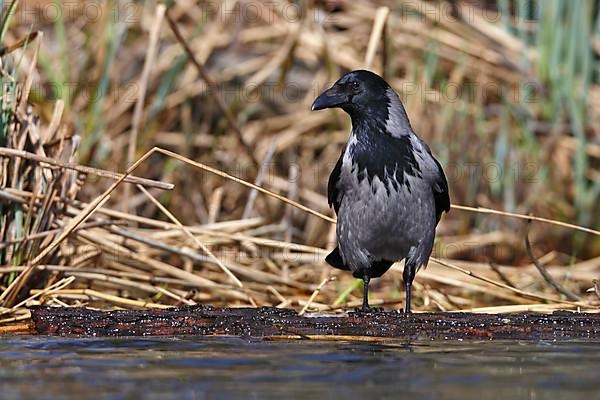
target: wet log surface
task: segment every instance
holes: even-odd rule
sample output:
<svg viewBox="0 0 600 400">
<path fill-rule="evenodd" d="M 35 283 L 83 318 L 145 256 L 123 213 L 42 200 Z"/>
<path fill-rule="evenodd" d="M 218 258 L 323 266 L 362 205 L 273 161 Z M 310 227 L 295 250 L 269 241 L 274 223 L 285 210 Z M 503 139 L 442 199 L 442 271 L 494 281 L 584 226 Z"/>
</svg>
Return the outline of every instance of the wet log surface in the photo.
<svg viewBox="0 0 600 400">
<path fill-rule="evenodd" d="M 99 311 L 82 308 L 59 308 L 38 306 L 31 309 L 34 333 L 45 335 L 80 336 L 130 336 L 175 335 L 228 336 L 260 338 L 337 339 L 373 340 L 378 339 L 414 340 L 449 339 L 498 339 L 531 340 L 600 339 L 600 314 L 557 312 L 551 314 L 508 314 L 432 313 L 406 314 L 394 311 L 352 312 L 345 314 L 314 314 L 299 316 L 295 311 L 271 308 L 218 308 L 206 306 L 189 306 L 159 310 L 135 310 Z"/>
</svg>

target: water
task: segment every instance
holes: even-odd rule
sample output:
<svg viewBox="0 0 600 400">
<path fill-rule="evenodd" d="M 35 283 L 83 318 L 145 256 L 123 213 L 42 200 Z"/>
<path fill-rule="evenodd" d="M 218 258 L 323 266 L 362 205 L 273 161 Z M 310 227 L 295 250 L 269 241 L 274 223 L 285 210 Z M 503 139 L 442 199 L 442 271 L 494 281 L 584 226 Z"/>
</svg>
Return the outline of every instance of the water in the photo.
<svg viewBox="0 0 600 400">
<path fill-rule="evenodd" d="M 372 344 L 368 343 L 293 341 L 266 341 L 235 339 L 180 338 L 112 338 L 84 339 L 10 336 L 0 338 L 0 399 L 140 399 L 349 399 L 396 398 L 423 399 L 586 399 L 600 399 L 600 342 L 433 342 Z"/>
</svg>

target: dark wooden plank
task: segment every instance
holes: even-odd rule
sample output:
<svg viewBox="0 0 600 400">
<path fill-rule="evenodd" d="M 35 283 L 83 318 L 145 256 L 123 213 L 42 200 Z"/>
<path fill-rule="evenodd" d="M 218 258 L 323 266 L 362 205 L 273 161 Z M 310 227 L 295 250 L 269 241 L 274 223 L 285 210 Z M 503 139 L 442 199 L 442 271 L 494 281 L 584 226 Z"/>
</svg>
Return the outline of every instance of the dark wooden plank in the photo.
<svg viewBox="0 0 600 400">
<path fill-rule="evenodd" d="M 160 310 L 135 310 L 99 311 L 82 308 L 59 308 L 38 306 L 31 309 L 34 331 L 41 335 L 89 336 L 203 335 L 208 336 L 220 335 L 265 338 L 291 337 L 325 339 L 348 338 L 366 339 L 373 338 L 398 339 L 508 339 L 521 340 L 590 339 L 600 339 L 600 314 L 557 312 L 549 315 L 535 314 L 503 314 L 499 315 L 458 313 L 422 313 L 409 315 L 396 311 L 363 313 L 355 312 L 340 315 L 314 314 L 300 317 L 295 311 L 270 308 L 218 308 L 206 306 L 190 306 Z"/>
</svg>

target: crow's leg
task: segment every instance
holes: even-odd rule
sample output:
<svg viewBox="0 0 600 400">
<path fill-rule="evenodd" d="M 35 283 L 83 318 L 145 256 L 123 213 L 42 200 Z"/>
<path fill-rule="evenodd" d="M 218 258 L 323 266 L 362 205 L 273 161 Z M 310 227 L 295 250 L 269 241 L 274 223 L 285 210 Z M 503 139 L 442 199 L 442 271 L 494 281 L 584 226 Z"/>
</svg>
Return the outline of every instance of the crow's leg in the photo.
<svg viewBox="0 0 600 400">
<path fill-rule="evenodd" d="M 363 278 L 364 283 L 363 284 L 363 302 L 362 311 L 367 311 L 369 310 L 368 297 L 368 288 L 370 279 L 370 275 L 365 275 Z"/>
<path fill-rule="evenodd" d="M 415 269 L 411 263 L 405 263 L 403 274 L 403 279 L 405 283 L 406 293 L 406 297 L 405 312 L 410 314 L 411 310 L 411 291 L 412 283 L 414 279 L 416 272 L 416 267 Z"/>
</svg>

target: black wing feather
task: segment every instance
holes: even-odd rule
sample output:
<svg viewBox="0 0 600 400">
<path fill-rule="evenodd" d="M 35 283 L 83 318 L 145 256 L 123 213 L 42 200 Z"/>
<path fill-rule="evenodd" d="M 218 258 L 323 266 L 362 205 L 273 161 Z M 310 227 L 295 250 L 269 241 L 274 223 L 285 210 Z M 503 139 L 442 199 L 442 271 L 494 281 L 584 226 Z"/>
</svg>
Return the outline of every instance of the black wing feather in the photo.
<svg viewBox="0 0 600 400">
<path fill-rule="evenodd" d="M 450 211 L 450 202 L 448 184 L 445 174 L 441 165 L 433 155 L 428 145 L 424 141 L 420 140 L 421 143 L 437 167 L 437 174 L 432 186 L 436 210 L 436 223 L 439 223 L 442 213 Z"/>
<path fill-rule="evenodd" d="M 439 171 L 438 178 L 434 183 L 433 187 L 437 222 L 439 222 L 443 212 L 448 212 L 450 209 L 450 202 L 448 186 L 447 180 L 443 170 L 439 162 L 433 157 L 432 157 Z"/>
<path fill-rule="evenodd" d="M 326 262 L 332 266 L 339 269 L 344 270 L 350 270 L 350 269 L 344 262 L 338 247 L 336 245 L 336 247 L 325 259 Z"/>
<path fill-rule="evenodd" d="M 342 154 L 338 160 L 333 170 L 330 175 L 328 183 L 328 203 L 331 208 L 332 205 L 337 215 L 341 202 L 341 194 L 338 185 L 340 178 L 341 169 L 343 157 L 343 151 Z"/>
</svg>

